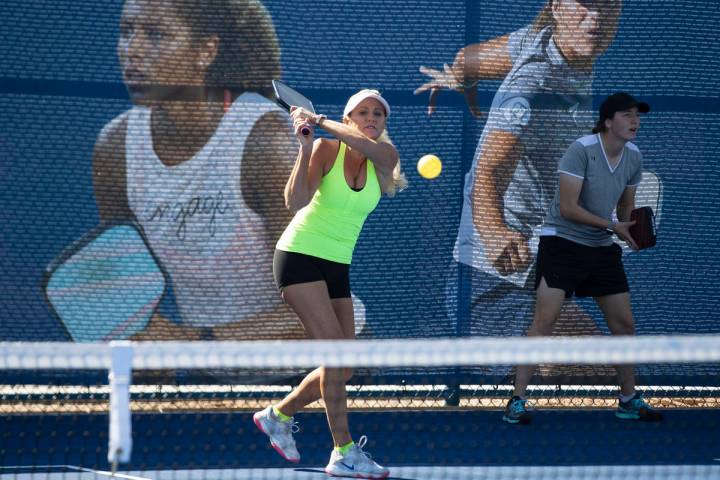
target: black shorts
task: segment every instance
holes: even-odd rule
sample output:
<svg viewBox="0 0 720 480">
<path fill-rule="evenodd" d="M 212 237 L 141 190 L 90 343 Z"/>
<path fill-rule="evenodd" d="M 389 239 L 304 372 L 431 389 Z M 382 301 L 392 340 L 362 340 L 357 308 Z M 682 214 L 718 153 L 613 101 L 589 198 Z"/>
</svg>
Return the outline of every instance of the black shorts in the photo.
<svg viewBox="0 0 720 480">
<path fill-rule="evenodd" d="M 330 298 L 347 298 L 351 297 L 349 274 L 350 265 L 327 260 L 313 256 L 299 253 L 282 251 L 275 249 L 273 263 L 273 271 L 276 284 L 280 290 L 291 285 L 319 281 L 326 281 Z"/>
<path fill-rule="evenodd" d="M 574 294 L 578 297 L 598 297 L 620 293 L 629 292 L 629 288 L 622 261 L 622 249 L 617 243 L 609 246 L 595 247 L 587 246 L 556 236 L 541 236 L 538 251 L 536 267 L 535 290 L 539 286 L 541 278 L 545 278 L 548 287 L 564 290 L 566 299 Z"/>
</svg>

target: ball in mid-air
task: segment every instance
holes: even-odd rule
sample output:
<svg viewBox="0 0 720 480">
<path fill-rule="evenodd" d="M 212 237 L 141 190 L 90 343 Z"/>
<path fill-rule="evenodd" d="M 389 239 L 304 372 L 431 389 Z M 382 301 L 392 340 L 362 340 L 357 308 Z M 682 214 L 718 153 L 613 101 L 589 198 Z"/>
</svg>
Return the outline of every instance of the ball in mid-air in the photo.
<svg viewBox="0 0 720 480">
<path fill-rule="evenodd" d="M 420 158 L 417 165 L 417 169 L 420 175 L 424 178 L 429 179 L 433 179 L 439 176 L 442 170 L 442 165 L 441 161 L 436 155 L 429 154 Z"/>
</svg>

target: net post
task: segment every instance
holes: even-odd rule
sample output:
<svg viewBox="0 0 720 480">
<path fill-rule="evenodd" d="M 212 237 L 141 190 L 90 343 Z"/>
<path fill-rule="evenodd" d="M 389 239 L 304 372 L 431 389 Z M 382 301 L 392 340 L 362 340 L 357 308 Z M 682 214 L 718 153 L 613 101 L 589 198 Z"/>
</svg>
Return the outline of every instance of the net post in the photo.
<svg viewBox="0 0 720 480">
<path fill-rule="evenodd" d="M 461 395 L 461 388 L 459 383 L 455 382 L 449 382 L 446 386 L 445 391 L 443 395 L 445 400 L 445 406 L 450 407 L 457 407 L 460 405 Z"/>
<path fill-rule="evenodd" d="M 110 343 L 111 355 L 111 364 L 108 376 L 110 388 L 109 437 L 108 460 L 115 472 L 118 463 L 125 463 L 130 460 L 132 445 L 130 403 L 130 391 L 133 348 L 130 342 L 124 341 L 114 341 Z"/>
</svg>

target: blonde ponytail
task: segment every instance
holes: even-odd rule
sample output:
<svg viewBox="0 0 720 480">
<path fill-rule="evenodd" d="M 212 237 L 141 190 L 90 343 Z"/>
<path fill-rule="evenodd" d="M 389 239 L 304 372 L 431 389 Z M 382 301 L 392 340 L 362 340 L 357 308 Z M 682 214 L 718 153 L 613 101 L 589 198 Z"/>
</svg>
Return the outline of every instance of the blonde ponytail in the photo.
<svg viewBox="0 0 720 480">
<path fill-rule="evenodd" d="M 408 187 L 408 182 L 404 174 L 401 170 L 401 163 L 399 159 L 392 173 L 392 181 L 383 193 L 390 197 L 394 197 L 398 192 L 403 190 Z M 386 128 L 380 136 L 377 141 L 389 144 L 394 146 L 394 145 L 387 132 Z"/>
</svg>

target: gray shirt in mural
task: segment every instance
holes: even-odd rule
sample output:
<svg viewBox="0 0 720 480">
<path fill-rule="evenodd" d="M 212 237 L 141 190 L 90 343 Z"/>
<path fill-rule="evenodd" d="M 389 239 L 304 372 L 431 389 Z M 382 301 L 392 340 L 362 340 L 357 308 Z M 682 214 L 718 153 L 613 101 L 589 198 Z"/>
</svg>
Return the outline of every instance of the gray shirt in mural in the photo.
<svg viewBox="0 0 720 480">
<path fill-rule="evenodd" d="M 464 198 L 460 227 L 454 254 L 456 260 L 520 285 L 525 283 L 529 271 L 503 276 L 499 274 L 485 256 L 483 243 L 473 223 L 471 197 L 478 163 L 482 160 L 485 139 L 493 129 L 509 132 L 518 137 L 522 150 L 522 155 L 504 194 L 504 218 L 508 227 L 524 234 L 530 241 L 531 251 L 536 252 L 540 230 L 556 189 L 558 163 L 565 151 L 572 142 L 593 128 L 592 96 L 592 72 L 578 72 L 568 65 L 554 42 L 552 26 L 533 33 L 530 26 L 510 34 L 509 53 L 514 65 L 496 93 L 470 169 L 465 179 Z"/>
</svg>

